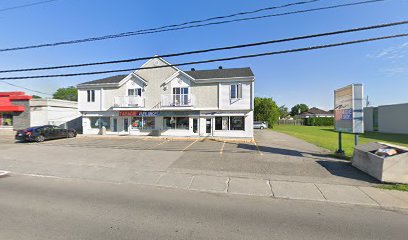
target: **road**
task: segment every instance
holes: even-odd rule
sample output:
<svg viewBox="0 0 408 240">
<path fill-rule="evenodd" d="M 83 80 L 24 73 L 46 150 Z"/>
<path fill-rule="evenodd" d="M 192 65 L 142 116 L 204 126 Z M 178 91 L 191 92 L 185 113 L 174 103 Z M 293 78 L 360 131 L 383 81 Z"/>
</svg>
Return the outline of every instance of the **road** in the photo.
<svg viewBox="0 0 408 240">
<path fill-rule="evenodd" d="M 290 200 L 233 195 L 214 194 L 145 186 L 126 183 L 119 184 L 81 180 L 74 180 L 15 175 L 0 178 L 0 239 L 14 240 L 37 239 L 150 239 L 374 239 L 406 239 L 407 233 L 408 212 L 384 210 L 380 208 L 307 201 Z"/>
</svg>

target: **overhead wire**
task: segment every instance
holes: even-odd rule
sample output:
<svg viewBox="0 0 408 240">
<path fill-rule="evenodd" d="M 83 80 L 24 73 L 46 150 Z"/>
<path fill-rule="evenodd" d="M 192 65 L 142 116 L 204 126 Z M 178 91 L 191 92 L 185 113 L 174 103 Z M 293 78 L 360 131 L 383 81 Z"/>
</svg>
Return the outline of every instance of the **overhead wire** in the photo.
<svg viewBox="0 0 408 240">
<path fill-rule="evenodd" d="M 188 65 L 194 65 L 208 63 L 228 61 L 242 59 L 252 58 L 265 56 L 276 55 L 298 52 L 309 51 L 320 49 L 342 46 L 355 44 L 396 38 L 407 37 L 408 33 L 403 33 L 401 34 L 390 35 L 384 36 L 371 38 L 361 39 L 351 41 L 321 45 L 317 45 L 308 47 L 291 49 L 278 51 L 260 53 L 256 54 L 244 55 L 231 57 L 189 62 L 157 66 L 123 69 L 101 71 L 87 72 L 73 73 L 63 74 L 41 75 L 28 76 L 8 77 L 0 77 L 0 80 L 7 80 L 30 79 L 46 78 L 57 77 L 67 77 L 78 76 L 91 75 L 111 73 L 124 72 L 152 69 L 171 67 L 176 67 Z"/>
<path fill-rule="evenodd" d="M 406 21 L 401 21 L 374 25 L 355 28 L 339 30 L 330 32 L 319 33 L 315 34 L 298 36 L 294 37 L 265 41 L 236 45 L 213 48 L 190 51 L 175 53 L 153 56 L 135 58 L 107 61 L 66 65 L 53 66 L 32 68 L 14 69 L 4 70 L 0 70 L 0 73 L 5 73 L 22 72 L 33 71 L 52 70 L 66 68 L 70 68 L 101 65 L 112 64 L 126 63 L 139 61 L 162 57 L 163 58 L 173 57 L 187 55 L 205 53 L 210 52 L 227 50 L 266 45 L 284 42 L 314 38 L 356 32 L 369 30 L 389 27 L 408 24 L 408 20 L 404 20 Z"/>
<path fill-rule="evenodd" d="M 153 28 L 121 33 L 81 39 L 42 44 L 17 47 L 5 48 L 0 49 L 0 52 L 4 52 L 22 50 L 56 46 L 89 42 L 118 38 L 140 35 L 150 34 L 162 32 L 175 31 L 185 29 L 195 28 L 207 26 L 224 24 L 229 23 L 238 22 L 261 19 L 296 14 L 319 11 L 323 10 L 334 9 L 344 7 L 354 6 L 367 4 L 386 1 L 387 0 L 366 0 L 357 2 L 314 8 L 309 9 L 286 12 L 283 13 L 271 14 L 253 17 L 240 18 L 236 19 L 192 25 L 188 26 L 181 26 L 185 23 L 179 24 L 175 24 L 181 27 L 177 27 L 167 28 L 171 25 Z M 283 6 L 287 6 L 288 4 L 278 6 L 274 8 L 283 8 Z"/>
</svg>

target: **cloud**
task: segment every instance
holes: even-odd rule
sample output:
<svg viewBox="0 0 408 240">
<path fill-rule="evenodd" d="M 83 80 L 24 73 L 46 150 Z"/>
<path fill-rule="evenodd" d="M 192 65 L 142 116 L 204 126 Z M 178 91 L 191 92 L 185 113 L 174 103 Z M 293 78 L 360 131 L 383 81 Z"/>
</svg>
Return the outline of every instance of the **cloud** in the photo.
<svg viewBox="0 0 408 240">
<path fill-rule="evenodd" d="M 403 75 L 408 74 L 408 66 L 401 66 L 399 67 L 393 67 L 382 69 L 382 73 L 383 72 L 390 76 L 400 75 L 403 74 Z"/>
<path fill-rule="evenodd" d="M 396 46 L 392 47 L 391 47 L 381 50 L 381 51 L 374 54 L 370 54 L 367 56 L 371 58 L 382 59 L 387 59 L 391 60 L 400 59 L 404 58 L 408 56 L 408 42 Z"/>
</svg>

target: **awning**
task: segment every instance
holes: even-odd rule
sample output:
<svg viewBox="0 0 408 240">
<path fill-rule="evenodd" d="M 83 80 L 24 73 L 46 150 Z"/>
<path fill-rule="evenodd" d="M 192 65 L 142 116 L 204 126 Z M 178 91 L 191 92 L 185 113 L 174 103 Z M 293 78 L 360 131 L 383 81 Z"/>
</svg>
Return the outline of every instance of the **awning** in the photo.
<svg viewBox="0 0 408 240">
<path fill-rule="evenodd" d="M 7 105 L 1 105 L 0 108 L 0 112 L 23 112 L 25 111 L 25 107 L 23 106 Z"/>
</svg>

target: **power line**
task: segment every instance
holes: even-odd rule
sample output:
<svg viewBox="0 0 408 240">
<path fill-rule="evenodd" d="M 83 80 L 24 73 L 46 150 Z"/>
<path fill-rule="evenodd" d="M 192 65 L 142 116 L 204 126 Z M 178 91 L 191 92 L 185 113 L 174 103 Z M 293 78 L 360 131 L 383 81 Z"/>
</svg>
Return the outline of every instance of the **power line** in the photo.
<svg viewBox="0 0 408 240">
<path fill-rule="evenodd" d="M 299 36 L 295 37 L 274 40 L 251 43 L 238 45 L 228 46 L 206 49 L 191 51 L 176 53 L 161 55 L 159 56 L 134 58 L 110 61 L 88 63 L 67 65 L 53 66 L 49 67 L 29 68 L 22 69 L 0 70 L 0 73 L 22 72 L 31 71 L 52 70 L 64 68 L 70 68 L 79 67 L 100 65 L 113 64 L 133 62 L 151 59 L 152 58 L 157 58 L 161 57 L 164 58 L 203 53 L 217 51 L 227 50 L 250 47 L 272 44 L 277 43 L 293 41 L 298 40 L 307 39 L 340 34 L 362 31 L 375 29 L 395 26 L 400 25 L 408 24 L 408 20 L 402 21 L 368 26 L 349 29 L 335 31 L 316 34 Z"/>
<path fill-rule="evenodd" d="M 56 0 L 46 0 L 48 1 L 43 1 L 35 2 L 27 4 L 21 5 L 5 8 L 0 9 L 0 12 L 2 12 L 16 9 L 29 7 L 32 6 L 48 3 L 58 1 Z"/>
<path fill-rule="evenodd" d="M 327 48 L 356 44 L 361 43 L 395 38 L 406 37 L 408 36 L 408 32 L 403 34 L 391 35 L 373 38 L 363 39 L 345 42 L 322 45 L 313 46 L 309 47 L 284 50 L 272 52 L 268 52 L 256 54 L 246 55 L 224 58 L 215 59 L 190 62 L 175 64 L 166 65 L 160 66 L 146 67 L 126 69 L 111 70 L 103 71 L 88 72 L 76 73 L 64 74 L 42 75 L 29 76 L 17 77 L 1 77 L 0 80 L 7 80 L 30 79 L 40 78 L 63 77 L 67 77 L 89 75 L 104 74 L 108 73 L 127 72 L 131 71 L 152 69 L 170 67 L 175 67 L 189 65 L 209 63 L 215 62 L 228 61 L 240 59 L 252 58 L 273 55 L 277 55 L 298 52 L 308 51 Z"/>
<path fill-rule="evenodd" d="M 273 17 L 284 16 L 303 13 L 332 9 L 344 7 L 360 5 L 378 2 L 387 1 L 385 0 L 367 0 L 358 2 L 345 4 L 335 5 L 324 7 L 315 8 L 303 10 L 294 11 L 275 14 L 264 15 L 262 16 L 242 18 L 232 20 L 228 20 L 194 25 L 177 27 L 171 28 L 167 28 L 168 26 L 134 31 L 132 32 L 126 32 L 122 33 L 89 38 L 58 42 L 18 47 L 6 48 L 0 49 L 0 52 L 14 51 L 19 50 L 33 49 L 38 48 L 59 46 L 62 45 L 75 44 L 87 42 L 99 41 L 109 39 L 119 38 L 132 36 L 139 35 L 143 35 L 164 32 L 175 31 L 185 29 L 196 28 L 200 27 L 230 23 L 261 19 Z M 287 6 L 288 4 L 276 7 L 275 7 L 276 8 L 283 8 L 283 6 Z"/>
<path fill-rule="evenodd" d="M 36 90 L 35 90 L 21 86 L 14 84 L 4 81 L 1 81 L 1 82 L 9 85 L 12 86 L 23 89 L 33 92 L 46 95 L 50 96 L 54 96 L 51 94 L 47 93 Z"/>
</svg>

